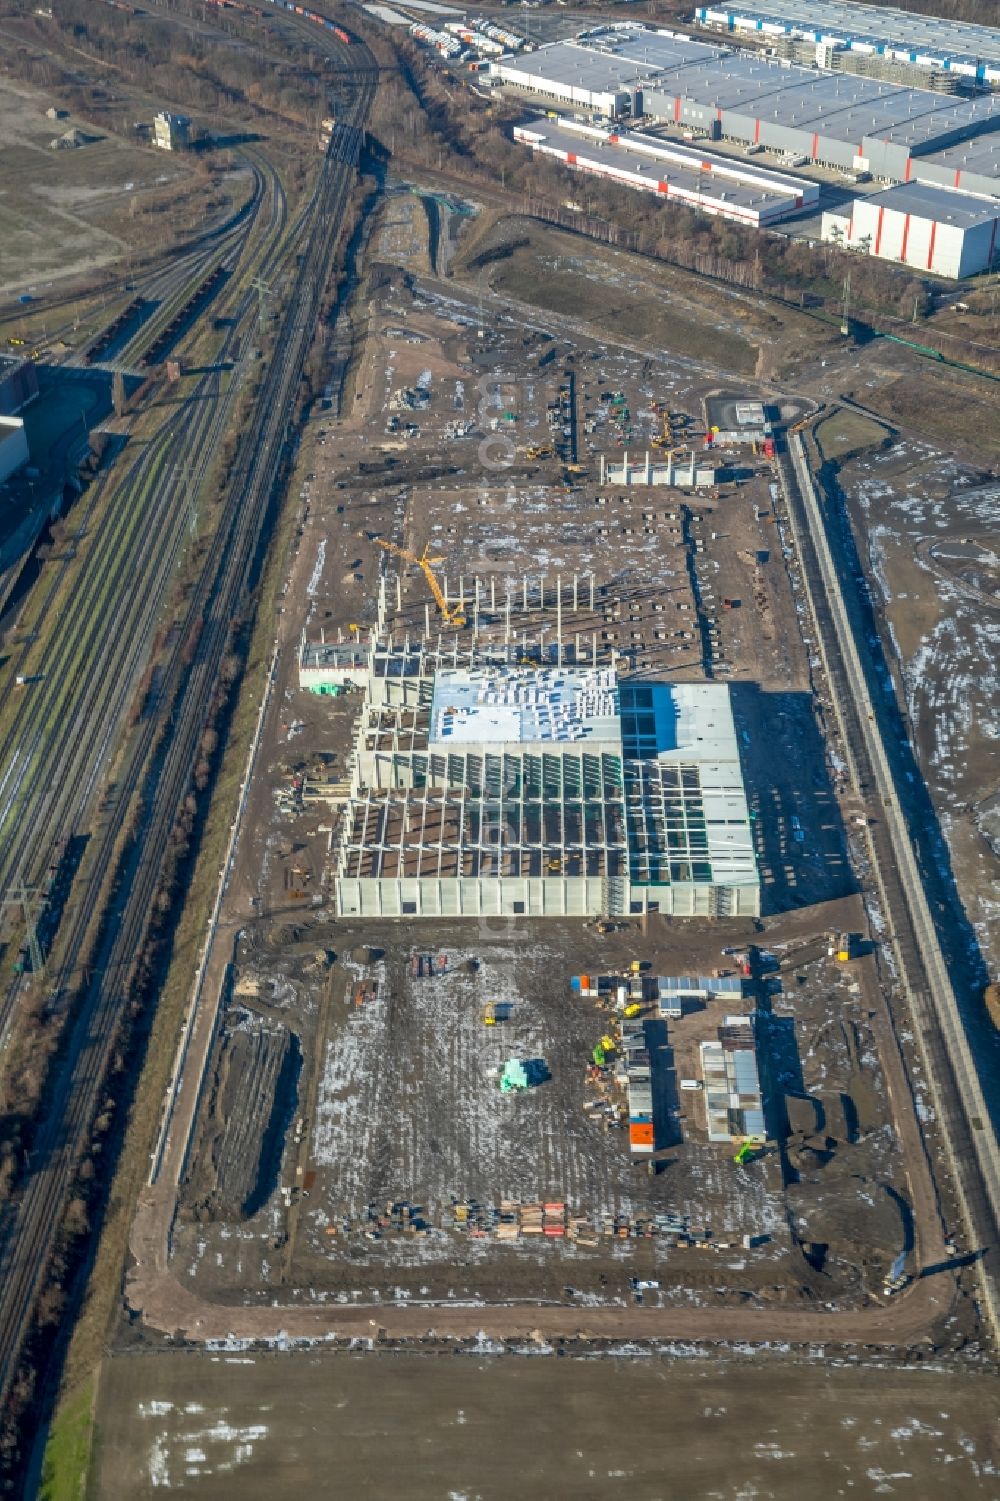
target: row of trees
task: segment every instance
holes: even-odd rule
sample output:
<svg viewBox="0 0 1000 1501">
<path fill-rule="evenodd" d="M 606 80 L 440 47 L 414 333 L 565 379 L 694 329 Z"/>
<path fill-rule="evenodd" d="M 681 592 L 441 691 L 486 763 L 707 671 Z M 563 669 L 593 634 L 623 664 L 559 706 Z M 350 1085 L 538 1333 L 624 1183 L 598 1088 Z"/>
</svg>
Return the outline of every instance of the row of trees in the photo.
<svg viewBox="0 0 1000 1501">
<path fill-rule="evenodd" d="M 890 331 L 898 320 L 920 323 L 919 341 L 939 348 L 943 354 L 993 369 L 1000 361 L 990 350 L 967 344 L 958 331 L 939 333 L 925 321 L 934 310 L 933 285 L 907 268 L 828 245 L 817 247 L 799 239 L 749 229 L 605 180 L 582 175 L 513 143 L 509 126 L 525 112 L 502 98 L 489 102 L 437 67 L 408 39 L 397 46 L 399 69 L 383 75 L 372 123 L 385 149 L 401 163 L 443 171 L 481 189 L 517 194 L 518 206 L 528 213 L 735 285 L 756 289 L 837 317 L 843 302 L 845 277 L 851 275 L 850 303 L 855 313 Z M 989 311 L 972 292 L 970 313 Z"/>
<path fill-rule="evenodd" d="M 5 6 L 25 19 L 24 37 L 37 42 L 39 53 L 20 58 L 20 73 L 41 87 L 80 84 L 58 64 L 55 53 L 84 54 L 102 67 L 110 79 L 120 75 L 145 92 L 207 116 L 221 110 L 239 117 L 259 118 L 261 111 L 312 129 L 326 111 L 328 97 L 323 62 L 307 46 L 283 36 L 281 52 L 271 56 L 266 48 L 266 30 L 252 46 L 239 34 L 231 40 L 194 31 L 180 33 L 173 24 L 154 15 L 130 12 L 87 0 L 57 0 L 51 18 L 38 16 L 25 0 L 0 0 L 0 10 Z M 85 118 L 107 130 L 116 129 L 115 100 L 90 90 L 87 98 L 70 101 L 86 108 Z"/>
</svg>

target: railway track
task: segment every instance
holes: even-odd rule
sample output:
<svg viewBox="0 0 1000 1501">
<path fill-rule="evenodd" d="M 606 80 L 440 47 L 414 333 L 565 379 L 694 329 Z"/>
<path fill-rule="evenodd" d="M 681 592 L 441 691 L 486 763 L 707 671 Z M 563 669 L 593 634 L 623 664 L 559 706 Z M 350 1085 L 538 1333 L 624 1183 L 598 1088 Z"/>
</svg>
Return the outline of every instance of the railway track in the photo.
<svg viewBox="0 0 1000 1501">
<path fill-rule="evenodd" d="M 122 507 L 109 512 L 80 572 L 71 619 L 52 631 L 53 644 L 44 662 L 45 678 L 20 690 L 20 705 L 0 745 L 0 890 L 6 890 L 18 873 L 31 879 L 44 864 L 50 847 L 82 811 L 104 764 L 104 756 L 135 689 L 163 598 L 188 530 L 188 496 L 200 489 L 213 456 L 212 433 L 228 418 L 238 390 L 235 382 L 223 393 L 219 371 L 211 371 L 200 380 L 189 409 L 180 407 L 121 477 L 104 475 L 87 502 L 84 527 L 112 490 L 124 496 Z M 42 622 L 48 623 L 66 581 L 69 557 L 54 574 L 42 605 Z M 7 669 L 11 688 L 17 675 L 28 675 L 35 644 L 30 640 L 14 653 Z M 285 222 L 284 194 L 277 192 L 268 235 L 279 234 Z M 225 345 L 233 343 L 254 304 L 249 296 Z M 52 786 L 48 808 L 39 808 L 38 787 Z M 189 452 L 195 456 L 188 476 L 178 474 L 181 459 Z M 0 1004 L 0 1039 L 6 1034 L 7 1018 Z"/>
<path fill-rule="evenodd" d="M 976 1262 L 982 1301 L 995 1343 L 1000 1337 L 1000 1297 L 993 1248 L 1000 1219 L 1000 1169 L 990 1115 L 926 896 L 924 883 L 879 720 L 879 695 L 870 693 L 845 592 L 849 586 L 838 570 L 801 438 L 793 433 L 790 439 L 791 466 L 781 466 L 788 510 L 818 636 L 830 693 L 855 789 L 874 814 L 867 826 L 870 860 L 897 970 L 907 998 L 922 1067 L 933 1094 L 938 1126 L 970 1248 L 987 1253 Z"/>
<path fill-rule="evenodd" d="M 194 658 L 186 662 L 179 641 L 164 672 L 159 700 L 170 709 L 169 728 L 158 746 L 164 715 L 151 716 L 143 726 L 119 789 L 121 807 L 134 792 L 142 793 L 141 822 L 106 919 L 93 970 L 76 1004 L 44 1119 L 33 1142 L 31 1166 L 20 1192 L 0 1217 L 0 1394 L 9 1393 L 80 1156 L 87 1143 L 129 997 L 130 979 L 147 932 L 167 837 L 189 783 L 195 751 L 218 680 L 220 662 L 231 641 L 232 627 L 256 582 L 263 559 L 262 544 L 277 478 L 290 449 L 289 415 L 316 320 L 334 246 L 360 157 L 363 124 L 373 100 L 376 76 L 374 60 L 362 45 L 345 46 L 332 37 L 323 43 L 341 60 L 350 94 L 314 192 L 293 234 L 282 237 L 281 258 L 288 258 L 300 241 L 306 247 L 258 396 L 259 422 L 244 429 L 226 496 L 224 512 L 188 607 L 187 621 L 201 623 Z M 93 718 L 91 697 L 80 703 L 76 732 Z M 109 854 L 118 832 L 112 821 L 98 835 Z M 59 837 L 52 818 L 43 811 L 48 841 Z M 132 652 L 132 679 L 138 668 L 138 655 Z"/>
<path fill-rule="evenodd" d="M 269 174 L 258 153 L 244 146 L 239 153 L 248 160 L 253 180 L 252 190 L 246 202 L 220 222 L 154 259 L 118 288 L 105 287 L 105 307 L 119 310 L 140 291 L 146 300 L 160 302 L 173 295 L 175 289 L 193 280 L 193 268 L 199 260 L 207 263 L 220 246 L 228 241 L 235 243 L 250 230 Z M 46 296 L 44 310 L 51 312 L 65 306 L 74 308 L 73 316 L 48 328 L 37 343 L 43 350 L 76 332 L 79 320 L 76 310 L 81 299 L 79 289 L 59 296 Z M 61 362 L 72 367 L 85 364 L 87 350 L 99 336 L 101 330 L 97 330 Z M 14 304 L 0 310 L 0 320 L 10 321 L 26 310 Z"/>
</svg>

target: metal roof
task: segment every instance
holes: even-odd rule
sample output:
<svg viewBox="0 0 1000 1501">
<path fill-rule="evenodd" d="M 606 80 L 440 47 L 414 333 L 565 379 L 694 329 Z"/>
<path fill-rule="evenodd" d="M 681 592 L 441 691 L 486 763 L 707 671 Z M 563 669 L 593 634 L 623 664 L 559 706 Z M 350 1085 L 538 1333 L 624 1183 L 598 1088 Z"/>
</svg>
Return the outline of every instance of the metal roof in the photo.
<svg viewBox="0 0 1000 1501">
<path fill-rule="evenodd" d="M 914 167 L 915 173 L 919 178 L 921 167 L 927 164 L 964 173 L 975 174 L 985 178 L 1000 179 L 1000 136 L 992 135 L 959 142 L 933 155 L 923 155 L 915 160 Z"/>
<path fill-rule="evenodd" d="M 435 675 L 431 719 L 431 746 L 494 744 L 517 745 L 557 741 L 606 742 L 620 751 L 621 739 L 616 673 L 610 668 L 443 668 Z"/>
<path fill-rule="evenodd" d="M 724 200 L 726 206 L 755 212 L 769 205 L 795 202 L 794 184 L 776 181 L 773 187 L 762 182 L 751 185 L 740 181 L 737 175 L 742 164 L 736 160 L 730 163 L 733 175 L 725 174 L 725 158 L 715 157 L 721 170 L 711 173 L 700 170 L 698 155 L 692 151 L 690 165 L 629 148 L 627 136 L 616 143 L 585 135 L 545 119 L 527 121 L 525 128 L 535 133 L 543 145 L 573 154 L 581 161 L 589 160 L 602 166 L 641 175 L 651 187 L 658 183 L 703 196 L 708 201 Z M 671 692 L 681 685 L 672 685 Z"/>
<path fill-rule="evenodd" d="M 868 6 L 842 0 L 768 0 L 760 9 L 754 5 L 736 6 L 720 3 L 710 4 L 704 8 L 725 13 L 729 16 L 781 24 L 807 37 L 867 41 L 877 45 L 895 45 L 925 55 L 1000 63 L 1000 28 L 921 15 L 895 8 Z"/>
<path fill-rule="evenodd" d="M 696 42 L 677 41 L 649 31 L 647 42 L 634 38 L 599 45 L 591 40 L 562 41 L 544 45 L 533 52 L 503 58 L 500 65 L 506 70 L 539 76 L 551 82 L 588 89 L 597 93 L 622 91 L 646 79 L 666 74 L 688 62 L 717 60 L 724 55 L 719 49 Z"/>
<path fill-rule="evenodd" d="M 589 38 L 552 44 L 527 55 L 502 60 L 503 75 L 509 79 L 529 75 L 534 79 L 586 89 L 594 93 L 615 93 L 644 82 L 646 101 L 655 110 L 657 93 L 667 99 L 678 97 L 709 108 L 733 112 L 845 141 L 859 149 L 866 135 L 925 151 L 957 134 L 971 135 L 1000 127 L 1000 99 L 991 97 L 963 100 L 849 74 L 830 73 L 676 41 L 653 32 L 621 35 L 613 31 L 614 44 L 601 49 Z"/>
<path fill-rule="evenodd" d="M 865 201 L 870 207 L 884 208 L 969 229 L 994 221 L 1000 214 L 1000 204 L 983 198 L 917 181 L 894 186 L 882 192 L 869 195 Z"/>
</svg>

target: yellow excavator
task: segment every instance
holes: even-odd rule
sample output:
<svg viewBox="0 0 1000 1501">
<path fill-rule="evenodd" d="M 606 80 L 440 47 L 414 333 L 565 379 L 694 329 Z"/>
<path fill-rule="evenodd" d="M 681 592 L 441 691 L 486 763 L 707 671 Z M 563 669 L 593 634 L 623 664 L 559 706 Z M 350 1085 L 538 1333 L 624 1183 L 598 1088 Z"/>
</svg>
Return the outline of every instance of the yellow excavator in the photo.
<svg viewBox="0 0 1000 1501">
<path fill-rule="evenodd" d="M 453 606 L 448 603 L 433 571 L 434 567 L 444 562 L 444 558 L 430 556 L 428 543 L 419 555 L 384 539 L 374 538 L 375 544 L 391 554 L 420 567 L 426 579 L 437 607 L 446 625 L 460 629 L 466 625 L 466 617 L 460 605 Z"/>
</svg>

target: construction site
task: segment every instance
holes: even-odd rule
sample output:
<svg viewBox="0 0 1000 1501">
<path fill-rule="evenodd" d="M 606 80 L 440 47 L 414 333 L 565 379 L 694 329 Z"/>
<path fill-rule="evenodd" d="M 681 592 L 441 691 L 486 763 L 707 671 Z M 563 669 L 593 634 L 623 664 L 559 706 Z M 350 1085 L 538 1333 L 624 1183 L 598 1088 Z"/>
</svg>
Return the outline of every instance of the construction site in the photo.
<svg viewBox="0 0 1000 1501">
<path fill-rule="evenodd" d="M 184 1156 L 170 1246 L 178 1297 L 249 1319 L 349 1317 L 352 1306 L 492 1305 L 552 1299 L 605 1309 L 801 1310 L 881 1308 L 910 1283 L 933 1195 L 888 999 L 891 985 L 855 872 L 864 861 L 862 816 L 806 619 L 778 453 L 803 421 L 803 405 L 756 387 L 725 384 L 690 362 L 604 344 L 587 331 L 429 276 L 381 275 L 344 422 L 315 428 L 280 654 L 226 896 L 232 944 Z M 937 1331 L 944 1344 L 966 1339 L 975 1317 L 969 1300 Z M 141 1271 L 131 1301 L 149 1308 Z"/>
</svg>

